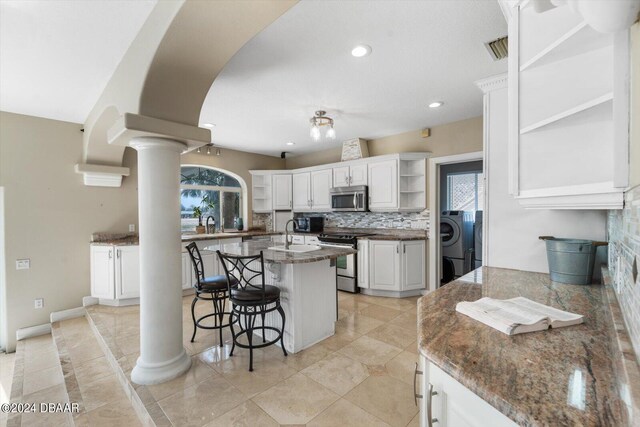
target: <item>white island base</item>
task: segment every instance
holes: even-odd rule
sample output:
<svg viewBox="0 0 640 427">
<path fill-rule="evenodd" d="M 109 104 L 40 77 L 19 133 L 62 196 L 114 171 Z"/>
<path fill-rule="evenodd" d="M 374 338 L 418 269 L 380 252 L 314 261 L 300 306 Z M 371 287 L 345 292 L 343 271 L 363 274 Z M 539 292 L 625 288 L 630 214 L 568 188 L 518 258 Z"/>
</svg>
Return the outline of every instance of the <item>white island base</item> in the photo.
<svg viewBox="0 0 640 427">
<path fill-rule="evenodd" d="M 337 312 L 337 295 L 335 259 L 304 263 L 270 263 L 265 261 L 265 279 L 267 284 L 276 286 L 281 289 L 281 303 L 286 317 L 284 335 L 284 344 L 288 353 L 296 353 L 334 335 Z M 267 314 L 264 324 L 281 328 L 281 316 L 275 311 Z M 266 339 L 274 339 L 277 335 L 272 331 L 266 331 Z M 262 331 L 256 326 L 255 335 L 261 337 Z M 260 316 L 257 316 L 256 325 L 261 324 Z M 253 342 L 261 342 L 261 339 Z"/>
</svg>

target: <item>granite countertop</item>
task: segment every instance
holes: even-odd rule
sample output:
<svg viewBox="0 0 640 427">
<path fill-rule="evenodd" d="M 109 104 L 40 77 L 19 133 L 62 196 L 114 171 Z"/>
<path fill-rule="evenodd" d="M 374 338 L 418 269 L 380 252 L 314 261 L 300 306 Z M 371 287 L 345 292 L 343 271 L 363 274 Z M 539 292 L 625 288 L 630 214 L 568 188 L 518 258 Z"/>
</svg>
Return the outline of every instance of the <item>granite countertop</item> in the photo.
<svg viewBox="0 0 640 427">
<path fill-rule="evenodd" d="M 324 233 L 367 233 L 368 235 L 360 237 L 357 239 L 366 240 L 401 240 L 405 241 L 410 240 L 427 240 L 427 230 L 421 229 L 393 229 L 371 228 L 325 228 Z"/>
<path fill-rule="evenodd" d="M 290 264 L 303 263 L 309 263 L 336 258 L 343 255 L 356 254 L 357 250 L 345 247 L 327 247 L 311 252 L 299 253 L 269 250 L 268 247 L 279 246 L 285 246 L 282 244 L 276 244 L 272 242 L 262 241 L 247 241 L 249 242 L 225 244 L 210 246 L 204 249 L 211 250 L 220 250 L 222 253 L 230 255 L 240 255 L 247 256 L 258 255 L 262 250 L 265 262 Z"/>
<path fill-rule="evenodd" d="M 418 341 L 421 354 L 494 407 L 520 425 L 529 426 L 558 425 L 609 426 L 631 424 L 626 406 L 637 407 L 629 397 L 630 389 L 638 389 L 637 378 L 623 387 L 616 366 L 621 355 L 615 336 L 620 336 L 619 325 L 611 314 L 609 297 L 605 285 L 578 286 L 551 282 L 547 274 L 483 267 L 421 298 L 418 302 Z M 513 336 L 506 335 L 455 311 L 458 301 L 474 301 L 482 297 L 503 299 L 522 296 L 550 306 L 585 315 L 585 321 L 581 325 Z"/>
<path fill-rule="evenodd" d="M 262 230 L 253 230 L 249 231 L 229 232 L 210 234 L 186 234 L 181 236 L 181 241 L 186 242 L 206 240 L 210 240 L 249 237 L 259 236 L 278 235 L 282 233 L 276 232 L 269 232 Z M 90 244 L 95 245 L 113 245 L 122 246 L 139 244 L 139 239 L 137 234 L 123 233 L 95 233 Z"/>
</svg>

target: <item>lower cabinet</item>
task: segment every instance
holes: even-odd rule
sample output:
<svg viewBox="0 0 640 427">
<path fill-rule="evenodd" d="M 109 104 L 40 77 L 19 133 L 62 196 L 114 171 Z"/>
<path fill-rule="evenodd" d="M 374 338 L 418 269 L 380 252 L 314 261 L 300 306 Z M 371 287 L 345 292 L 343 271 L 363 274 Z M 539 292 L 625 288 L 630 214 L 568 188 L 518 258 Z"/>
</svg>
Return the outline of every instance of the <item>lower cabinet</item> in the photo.
<svg viewBox="0 0 640 427">
<path fill-rule="evenodd" d="M 361 240 L 357 242 L 357 278 L 358 282 L 357 284 L 359 288 L 369 288 L 369 240 Z"/>
<path fill-rule="evenodd" d="M 420 364 L 423 374 L 420 382 L 422 391 L 416 391 L 423 396 L 419 401 L 420 409 L 420 426 L 425 427 L 482 427 L 486 426 L 499 427 L 513 427 L 518 425 L 477 395 L 429 361 L 424 356 L 420 354 Z"/>
<path fill-rule="evenodd" d="M 425 240 L 404 241 L 368 240 L 368 245 L 369 275 L 364 277 L 362 283 L 359 278 L 359 287 L 368 288 L 375 290 L 400 292 L 425 289 L 426 282 L 426 269 Z M 360 261 L 361 256 L 359 247 L 358 257 Z M 363 282 L 368 279 L 368 283 Z"/>
<path fill-rule="evenodd" d="M 203 263 L 204 273 L 205 277 L 216 276 L 214 275 L 225 274 L 217 259 L 217 253 L 209 250 L 200 250 Z M 188 252 L 182 252 L 182 289 L 190 289 L 196 283 L 197 279 L 193 264 L 191 260 Z"/>
<path fill-rule="evenodd" d="M 138 298 L 140 294 L 139 248 L 139 246 L 114 246 L 92 245 L 90 249 L 91 283 L 91 296 L 96 298 L 112 300 L 134 298 Z"/>
</svg>

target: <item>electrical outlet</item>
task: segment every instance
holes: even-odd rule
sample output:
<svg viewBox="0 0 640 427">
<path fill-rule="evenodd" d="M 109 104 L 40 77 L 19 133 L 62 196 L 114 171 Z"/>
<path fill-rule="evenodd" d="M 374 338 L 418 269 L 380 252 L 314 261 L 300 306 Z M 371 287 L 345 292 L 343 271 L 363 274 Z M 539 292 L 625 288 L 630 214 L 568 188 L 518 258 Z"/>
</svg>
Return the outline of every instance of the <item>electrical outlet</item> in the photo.
<svg viewBox="0 0 640 427">
<path fill-rule="evenodd" d="M 16 270 L 30 269 L 30 259 L 19 259 L 17 260 L 16 261 Z"/>
<path fill-rule="evenodd" d="M 129 232 L 135 232 L 135 224 L 129 224 Z"/>
<path fill-rule="evenodd" d="M 40 309 L 44 307 L 44 299 L 42 298 L 38 298 L 34 300 L 34 308 L 36 309 Z"/>
</svg>

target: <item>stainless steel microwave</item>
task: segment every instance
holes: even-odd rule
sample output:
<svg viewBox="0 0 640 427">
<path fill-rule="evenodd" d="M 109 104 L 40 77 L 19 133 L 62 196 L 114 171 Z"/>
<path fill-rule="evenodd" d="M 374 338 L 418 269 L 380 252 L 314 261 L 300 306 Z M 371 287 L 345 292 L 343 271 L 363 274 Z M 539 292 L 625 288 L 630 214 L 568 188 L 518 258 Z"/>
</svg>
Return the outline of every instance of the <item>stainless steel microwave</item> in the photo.
<svg viewBox="0 0 640 427">
<path fill-rule="evenodd" d="M 338 187 L 332 188 L 330 192 L 331 198 L 331 207 L 332 211 L 368 211 L 368 186 L 352 186 L 350 187 Z"/>
</svg>

